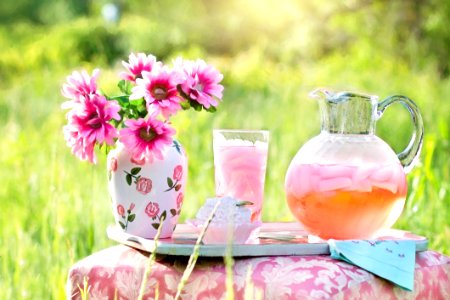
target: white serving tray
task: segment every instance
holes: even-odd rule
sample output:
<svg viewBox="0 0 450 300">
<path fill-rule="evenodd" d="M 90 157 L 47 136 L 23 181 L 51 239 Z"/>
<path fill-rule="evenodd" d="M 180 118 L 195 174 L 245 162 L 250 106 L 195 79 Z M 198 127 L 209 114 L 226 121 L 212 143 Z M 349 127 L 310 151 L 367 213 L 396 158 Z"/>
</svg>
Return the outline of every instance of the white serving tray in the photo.
<svg viewBox="0 0 450 300">
<path fill-rule="evenodd" d="M 308 237 L 308 233 L 303 229 L 299 223 L 294 222 L 290 223 L 263 223 L 259 234 L 259 238 L 253 244 L 232 244 L 231 253 L 233 257 L 271 256 L 310 255 L 330 255 L 329 247 L 326 241 L 320 240 L 312 242 Z M 193 251 L 198 234 L 194 228 L 187 224 L 178 224 L 172 238 L 164 239 L 160 239 L 155 246 L 155 241 L 151 239 L 147 239 L 126 233 L 122 229 L 112 225 L 107 228 L 107 234 L 110 239 L 143 251 L 152 252 L 156 248 L 155 252 L 159 254 L 181 256 L 190 256 Z M 416 243 L 416 252 L 427 250 L 428 244 L 428 239 L 405 231 L 392 229 L 383 233 L 383 237 L 376 238 L 380 240 L 414 240 Z M 222 245 L 200 245 L 199 250 L 199 256 L 210 257 L 222 257 L 226 255 L 227 249 L 227 244 Z"/>
</svg>

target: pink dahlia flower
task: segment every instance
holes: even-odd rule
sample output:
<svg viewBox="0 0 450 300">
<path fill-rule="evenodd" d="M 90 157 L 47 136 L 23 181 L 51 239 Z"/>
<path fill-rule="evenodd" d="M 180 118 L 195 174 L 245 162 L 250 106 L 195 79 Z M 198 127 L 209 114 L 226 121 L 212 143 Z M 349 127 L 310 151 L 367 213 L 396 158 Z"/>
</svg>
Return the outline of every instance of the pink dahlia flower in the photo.
<svg viewBox="0 0 450 300">
<path fill-rule="evenodd" d="M 177 89 L 177 74 L 168 70 L 166 67 L 154 67 L 151 72 L 144 71 L 141 78 L 136 79 L 137 86 L 133 87 L 130 99 L 135 99 L 144 98 L 146 102 L 148 110 L 158 109 L 165 118 L 167 118 L 181 109 L 180 103 L 182 100 L 179 95 Z"/>
<path fill-rule="evenodd" d="M 72 148 L 72 152 L 78 157 L 83 160 L 88 160 L 94 164 L 96 160 L 93 150 L 96 143 L 101 144 L 105 143 L 113 146 L 114 138 L 118 137 L 118 132 L 116 128 L 109 123 L 112 119 L 121 120 L 119 115 L 120 107 L 116 101 L 108 101 L 103 96 L 94 94 L 89 96 L 85 101 L 75 104 L 72 110 L 67 114 L 68 124 L 64 128 L 65 136 L 67 144 Z"/>
<path fill-rule="evenodd" d="M 96 158 L 94 150 L 95 143 L 87 143 L 80 133 L 77 127 L 69 124 L 63 127 L 64 136 L 67 144 L 72 150 L 72 154 L 82 160 L 87 160 L 92 163 L 96 163 Z"/>
<path fill-rule="evenodd" d="M 62 108 L 72 108 L 75 104 L 83 101 L 90 96 L 98 94 L 97 86 L 96 81 L 99 74 L 99 69 L 95 69 L 91 76 L 84 70 L 81 72 L 74 71 L 71 75 L 67 77 L 67 83 L 63 84 L 62 91 L 62 95 L 70 100 L 62 104 Z"/>
<path fill-rule="evenodd" d="M 162 63 L 157 61 L 155 56 L 151 55 L 145 55 L 144 53 L 140 53 L 136 54 L 132 53 L 129 56 L 129 62 L 122 61 L 123 66 L 127 69 L 128 72 L 123 72 L 118 75 L 123 79 L 130 81 L 135 82 L 137 78 L 142 78 L 142 72 L 146 71 L 147 72 L 151 72 L 154 66 L 162 67 Z"/>
<path fill-rule="evenodd" d="M 166 148 L 171 145 L 173 140 L 172 136 L 175 134 L 175 130 L 171 126 L 166 123 L 156 119 L 150 118 L 147 120 L 141 118 L 136 120 L 126 120 L 125 122 L 126 128 L 119 131 L 119 139 L 129 151 L 134 161 L 139 161 L 152 162 L 155 158 L 160 160 L 163 159 L 163 154 Z"/>
<path fill-rule="evenodd" d="M 183 79 L 181 82 L 181 88 L 183 92 L 190 100 L 195 101 L 202 105 L 207 109 L 211 106 L 217 107 L 218 103 L 216 98 L 220 100 L 222 97 L 222 93 L 224 88 L 220 83 L 223 78 L 223 75 L 213 67 L 209 65 L 204 61 L 200 59 L 193 61 L 184 61 L 178 58 L 175 62 L 175 67 Z"/>
</svg>

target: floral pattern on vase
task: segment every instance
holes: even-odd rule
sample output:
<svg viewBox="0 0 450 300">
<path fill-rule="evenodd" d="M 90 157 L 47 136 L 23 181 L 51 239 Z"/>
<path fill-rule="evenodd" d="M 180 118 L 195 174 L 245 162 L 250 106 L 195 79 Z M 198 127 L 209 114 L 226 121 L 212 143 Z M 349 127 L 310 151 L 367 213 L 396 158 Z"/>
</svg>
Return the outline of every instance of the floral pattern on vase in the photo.
<svg viewBox="0 0 450 300">
<path fill-rule="evenodd" d="M 179 165 L 174 168 L 174 169 L 172 177 L 167 177 L 167 181 L 168 189 L 164 191 L 167 192 L 168 192 L 172 190 L 173 189 L 178 192 L 181 189 L 182 185 L 180 182 L 182 180 L 183 172 L 183 167 L 180 165 Z"/>
<path fill-rule="evenodd" d="M 143 177 L 139 174 L 142 169 L 142 167 L 133 167 L 129 172 L 125 170 L 125 175 L 126 173 L 125 179 L 128 185 L 131 186 L 135 183 L 136 189 L 137 191 L 144 195 L 148 194 L 151 190 L 153 185 L 152 180 L 149 178 Z M 133 160 L 130 161 L 133 162 Z"/>
<path fill-rule="evenodd" d="M 130 206 L 126 212 L 125 213 L 125 209 L 121 204 L 117 205 L 117 211 L 118 215 L 124 220 L 119 220 L 118 222 L 122 229 L 123 229 L 126 231 L 130 222 L 133 222 L 136 216 L 132 211 L 134 209 L 135 205 L 134 203 L 131 203 Z"/>
<path fill-rule="evenodd" d="M 120 145 L 108 154 L 108 167 L 109 187 L 116 224 L 128 233 L 150 239 L 154 237 L 160 224 L 163 224 L 160 238 L 167 238 L 171 236 L 178 220 L 184 195 L 187 173 L 187 158 L 183 149 L 175 140 L 171 147 L 166 147 L 162 159 L 144 163 L 133 159 L 124 147 Z"/>
</svg>

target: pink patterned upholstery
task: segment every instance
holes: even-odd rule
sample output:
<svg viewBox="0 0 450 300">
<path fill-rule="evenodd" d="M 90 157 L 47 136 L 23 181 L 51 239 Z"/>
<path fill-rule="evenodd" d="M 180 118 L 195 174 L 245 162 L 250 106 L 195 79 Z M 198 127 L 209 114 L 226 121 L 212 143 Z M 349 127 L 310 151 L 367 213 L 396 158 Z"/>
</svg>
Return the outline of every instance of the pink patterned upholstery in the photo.
<svg viewBox="0 0 450 300">
<path fill-rule="evenodd" d="M 450 299 L 450 258 L 434 251 L 425 251 L 417 254 L 415 275 L 414 292 L 409 292 L 393 285 L 359 268 L 326 256 L 289 256 L 240 258 L 235 260 L 233 268 L 233 285 L 235 299 L 243 299 L 245 295 L 253 295 L 257 298 L 270 299 L 300 299 L 304 298 L 319 299 L 431 299 Z M 89 289 L 89 299 L 113 299 L 116 293 L 118 299 L 137 299 L 148 256 L 148 254 L 122 245 L 118 245 L 93 254 L 78 262 L 70 268 L 67 284 L 67 299 L 81 299 L 79 287 L 83 288 L 83 279 L 87 277 Z M 199 258 L 196 266 L 183 290 L 182 299 L 224 299 L 226 295 L 226 276 L 223 260 L 219 258 Z M 148 280 L 145 295 L 146 300 L 155 298 L 155 293 L 159 294 L 159 299 L 174 299 L 179 282 L 187 263 L 188 257 L 158 256 Z"/>
</svg>

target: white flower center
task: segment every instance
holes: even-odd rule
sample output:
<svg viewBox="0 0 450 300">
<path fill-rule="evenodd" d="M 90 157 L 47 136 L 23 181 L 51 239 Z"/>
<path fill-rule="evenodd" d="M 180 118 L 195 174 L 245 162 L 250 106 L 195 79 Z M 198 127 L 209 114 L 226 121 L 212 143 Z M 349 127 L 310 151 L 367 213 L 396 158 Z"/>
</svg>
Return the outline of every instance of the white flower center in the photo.
<svg viewBox="0 0 450 300">
<path fill-rule="evenodd" d="M 202 92 L 204 88 L 203 84 L 199 83 L 198 82 L 194 88 L 197 90 Z"/>
</svg>

